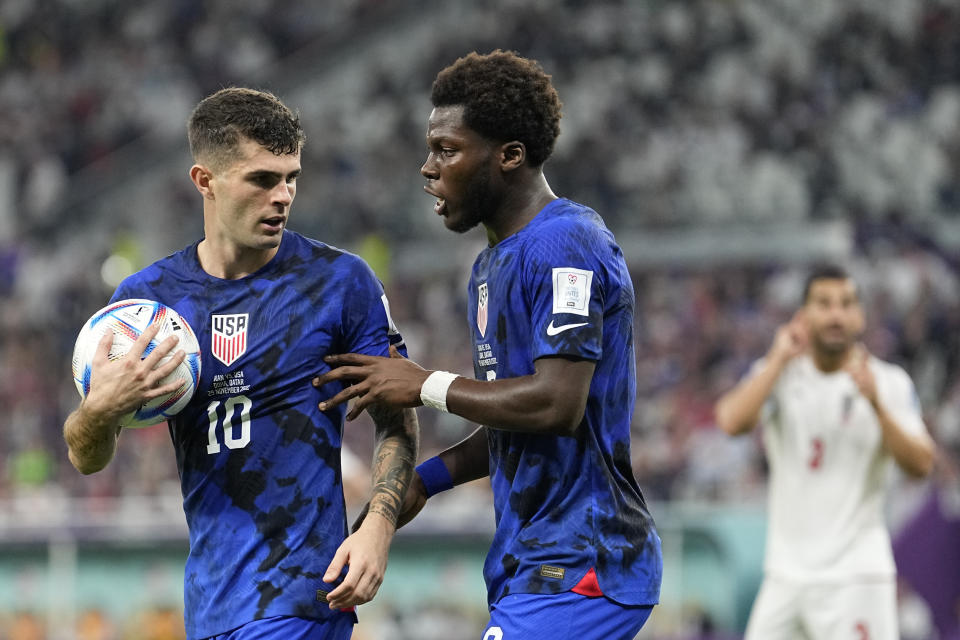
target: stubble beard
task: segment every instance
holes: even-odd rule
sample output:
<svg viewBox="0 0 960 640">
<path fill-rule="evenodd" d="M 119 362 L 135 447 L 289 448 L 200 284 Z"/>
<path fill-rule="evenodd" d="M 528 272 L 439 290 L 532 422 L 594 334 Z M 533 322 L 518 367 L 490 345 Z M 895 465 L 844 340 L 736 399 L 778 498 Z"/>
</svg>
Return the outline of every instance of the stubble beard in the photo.
<svg viewBox="0 0 960 640">
<path fill-rule="evenodd" d="M 842 340 L 827 340 L 819 335 L 812 336 L 812 340 L 814 348 L 824 355 L 831 357 L 837 357 L 842 355 L 852 348 L 855 342 L 855 337 L 847 333 Z"/>
<path fill-rule="evenodd" d="M 497 197 L 491 187 L 489 176 L 479 171 L 467 185 L 460 210 L 460 215 L 454 220 L 447 225 L 450 230 L 459 233 L 464 233 L 474 228 L 482 222 L 486 214 L 494 210 L 497 205 Z"/>
</svg>

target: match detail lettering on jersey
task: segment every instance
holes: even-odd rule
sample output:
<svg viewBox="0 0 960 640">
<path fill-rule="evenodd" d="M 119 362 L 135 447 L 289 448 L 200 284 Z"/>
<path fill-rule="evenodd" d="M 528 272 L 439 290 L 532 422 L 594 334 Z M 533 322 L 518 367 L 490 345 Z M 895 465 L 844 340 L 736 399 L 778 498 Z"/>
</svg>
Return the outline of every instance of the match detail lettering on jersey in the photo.
<svg viewBox="0 0 960 640">
<path fill-rule="evenodd" d="M 593 272 L 588 270 L 578 269 L 571 267 L 552 268 L 553 296 L 553 314 L 564 313 L 588 316 L 591 287 Z"/>
<path fill-rule="evenodd" d="M 554 326 L 552 319 L 546 330 L 547 336 L 554 336 L 562 332 L 570 329 L 580 327 L 589 324 L 585 322 L 581 323 L 575 323 L 557 326 Z"/>
<path fill-rule="evenodd" d="M 212 314 L 211 333 L 211 352 L 213 356 L 225 365 L 229 366 L 245 353 L 247 346 L 247 333 L 249 314 Z"/>
</svg>

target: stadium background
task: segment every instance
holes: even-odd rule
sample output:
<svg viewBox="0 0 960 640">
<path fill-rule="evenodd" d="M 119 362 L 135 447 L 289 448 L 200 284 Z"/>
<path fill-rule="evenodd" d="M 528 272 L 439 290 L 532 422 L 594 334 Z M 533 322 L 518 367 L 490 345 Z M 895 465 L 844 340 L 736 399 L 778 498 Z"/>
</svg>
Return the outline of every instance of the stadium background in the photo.
<svg viewBox="0 0 960 640">
<path fill-rule="evenodd" d="M 189 243 L 201 233 L 200 201 L 188 180 L 184 122 L 197 99 L 231 83 L 270 89 L 301 111 L 308 138 L 291 228 L 363 255 L 381 276 L 413 357 L 433 368 L 470 372 L 464 316 L 466 275 L 484 236 L 478 231 L 455 238 L 434 218 L 419 175 L 430 84 L 437 70 L 471 49 L 509 48 L 539 60 L 552 75 L 565 104 L 562 136 L 545 172 L 556 192 L 591 205 L 604 216 L 628 256 L 637 291 L 638 402 L 634 422 L 634 467 L 664 537 L 666 571 L 661 602 L 640 639 L 739 639 L 760 577 L 764 526 L 765 470 L 758 437 L 728 439 L 713 424 L 711 404 L 761 353 L 797 301 L 805 265 L 825 257 L 847 263 L 862 285 L 871 326 L 865 341 L 875 354 L 905 366 L 918 386 L 927 421 L 943 453 L 933 478 L 916 484 L 895 474 L 889 512 L 901 573 L 903 639 L 958 638 L 960 621 L 960 343 L 960 215 L 960 8 L 947 0 L 630 0 L 330 1 L 303 4 L 292 0 L 125 2 L 116 0 L 2 0 L 0 21 L 0 639 L 169 639 L 182 637 L 181 596 L 185 534 L 172 448 L 164 427 L 125 433 L 117 460 L 105 471 L 84 479 L 68 464 L 59 426 L 77 401 L 68 365 L 76 332 L 124 274 Z M 480 565 L 493 523 L 488 490 L 481 483 L 435 498 L 416 522 L 398 534 L 379 599 L 361 608 L 357 639 L 477 639 L 485 617 Z M 367 490 L 371 427 L 364 417 L 346 428 L 348 502 L 355 514 Z M 424 457 L 471 429 L 456 417 L 421 412 Z"/>
</svg>

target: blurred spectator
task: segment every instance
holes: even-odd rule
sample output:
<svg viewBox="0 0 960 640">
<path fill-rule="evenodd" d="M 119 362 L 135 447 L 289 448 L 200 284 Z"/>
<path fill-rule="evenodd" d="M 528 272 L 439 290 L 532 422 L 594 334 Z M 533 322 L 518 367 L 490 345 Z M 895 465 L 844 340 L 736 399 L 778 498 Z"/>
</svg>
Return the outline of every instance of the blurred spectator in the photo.
<svg viewBox="0 0 960 640">
<path fill-rule="evenodd" d="M 32 612 L 26 611 L 15 612 L 9 623 L 7 634 L 8 640 L 46 640 L 46 635 L 45 626 L 40 616 Z"/>
<path fill-rule="evenodd" d="M 119 640 L 115 627 L 107 615 L 102 611 L 98 609 L 92 609 L 82 612 L 79 616 L 76 623 L 76 640 Z"/>
</svg>

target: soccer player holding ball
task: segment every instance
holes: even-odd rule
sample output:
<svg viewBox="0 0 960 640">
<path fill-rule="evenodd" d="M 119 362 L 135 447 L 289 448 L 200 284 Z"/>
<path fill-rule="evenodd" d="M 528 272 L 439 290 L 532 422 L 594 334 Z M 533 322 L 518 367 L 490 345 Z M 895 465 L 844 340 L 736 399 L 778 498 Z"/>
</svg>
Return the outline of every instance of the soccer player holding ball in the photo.
<svg viewBox="0 0 960 640">
<path fill-rule="evenodd" d="M 301 169 L 300 159 L 304 136 L 298 117 L 271 93 L 230 87 L 201 100 L 189 120 L 189 139 L 194 162 L 189 174 L 203 201 L 204 239 L 126 278 L 114 293 L 113 300 L 136 298 L 159 301 L 178 311 L 195 331 L 203 353 L 200 382 L 189 404 L 169 421 L 189 529 L 190 551 L 185 570 L 185 620 L 188 639 L 215 638 L 219 640 L 349 638 L 357 618 L 352 607 L 372 599 L 382 581 L 389 547 L 417 455 L 418 433 L 414 411 L 369 405 L 376 430 L 373 497 L 362 525 L 348 537 L 340 463 L 344 408 L 318 409 L 320 399 L 343 389 L 339 382 L 319 391 L 310 384 L 313 377 L 329 369 L 322 356 L 347 351 L 383 356 L 401 344 L 380 283 L 361 258 L 286 229 Z M 72 463 L 85 474 L 100 470 L 112 460 L 120 434 L 119 419 L 145 401 L 176 389 L 177 381 L 156 386 L 182 359 L 182 353 L 157 366 L 177 346 L 171 337 L 140 360 L 157 328 L 151 326 L 123 358 L 108 360 L 112 333 L 104 339 L 92 367 L 89 394 L 65 422 L 64 433 Z"/>
<path fill-rule="evenodd" d="M 412 518 L 434 493 L 489 474 L 498 526 L 484 567 L 490 616 L 483 640 L 631 640 L 646 621 L 659 595 L 662 570 L 660 540 L 631 467 L 630 425 L 636 392 L 633 335 L 634 290 L 622 253 L 600 217 L 588 207 L 554 195 L 542 172 L 559 132 L 561 105 L 550 78 L 537 63 L 508 52 L 496 51 L 487 55 L 470 54 L 440 72 L 432 87 L 433 110 L 427 124 L 426 191 L 436 199 L 434 209 L 448 229 L 462 233 L 482 223 L 490 244 L 476 259 L 467 292 L 475 379 L 423 369 L 409 360 L 347 354 L 327 359 L 339 367 L 317 379 L 316 385 L 349 380 L 355 384 L 320 405 L 326 410 L 357 397 L 349 419 L 374 402 L 405 408 L 422 404 L 484 425 L 465 440 L 420 465 L 406 498 L 402 522 Z"/>
<path fill-rule="evenodd" d="M 717 424 L 729 434 L 746 433 L 762 422 L 765 448 L 770 470 L 765 576 L 747 625 L 746 640 L 786 640 L 801 636 L 816 639 L 894 640 L 898 637 L 895 568 L 889 535 L 884 523 L 883 498 L 891 458 L 909 475 L 921 477 L 929 473 L 934 463 L 934 445 L 925 428 L 913 383 L 902 368 L 871 356 L 858 341 L 866 322 L 856 285 L 843 268 L 829 265 L 813 269 L 806 282 L 802 306 L 792 321 L 780 327 L 766 356 L 755 364 L 746 378 L 717 401 Z"/>
</svg>

